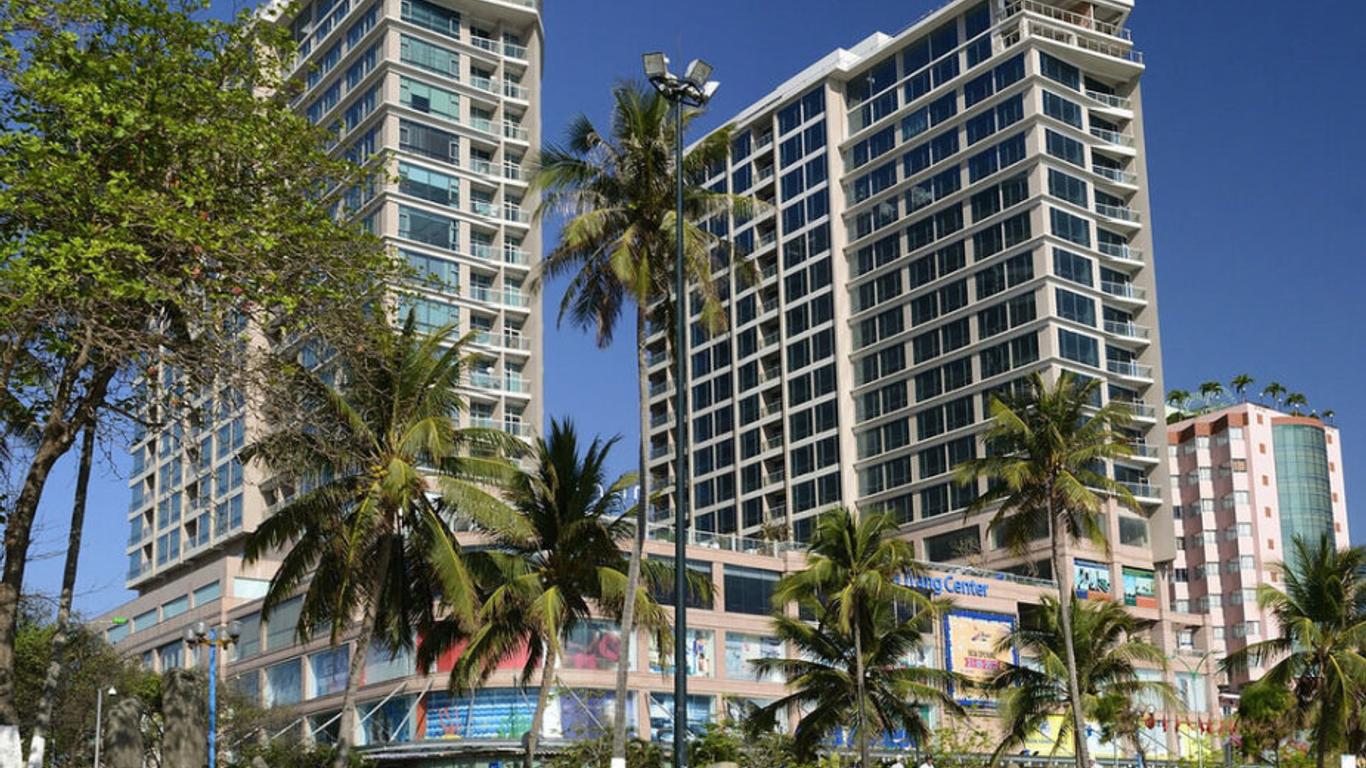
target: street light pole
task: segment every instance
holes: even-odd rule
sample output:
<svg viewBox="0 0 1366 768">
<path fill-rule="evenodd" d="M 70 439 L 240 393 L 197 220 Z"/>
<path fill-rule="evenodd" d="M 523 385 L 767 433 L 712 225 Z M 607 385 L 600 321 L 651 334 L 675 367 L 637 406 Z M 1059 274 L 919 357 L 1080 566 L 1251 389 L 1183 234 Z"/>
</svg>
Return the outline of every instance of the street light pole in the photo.
<svg viewBox="0 0 1366 768">
<path fill-rule="evenodd" d="M 1201 671 L 1206 662 L 1210 659 L 1213 653 L 1213 649 L 1207 649 L 1201 656 L 1193 668 L 1183 659 L 1176 657 L 1176 659 L 1187 673 L 1195 676 L 1195 684 L 1203 684 L 1200 675 Z M 1197 737 L 1195 741 L 1198 768 L 1204 768 L 1204 752 L 1202 740 L 1199 736 L 1199 729 L 1197 724 Z M 1180 753 L 1179 746 L 1179 729 L 1178 732 L 1178 758 Z M 1206 686 L 1206 696 L 1208 693 L 1208 686 Z"/>
<path fill-rule="evenodd" d="M 95 739 L 93 768 L 100 768 L 101 762 L 102 730 L 102 717 L 103 699 L 106 694 L 112 697 L 118 693 L 112 685 L 107 690 L 103 688 L 99 689 L 97 696 L 96 728 Z"/>
<path fill-rule="evenodd" d="M 216 734 L 216 722 L 217 718 L 216 695 L 218 666 L 217 653 L 220 646 L 225 649 L 238 641 L 241 633 L 240 622 L 234 621 L 225 628 L 207 628 L 205 622 L 200 621 L 185 630 L 185 641 L 193 647 L 208 646 L 208 695 L 207 708 L 208 720 L 207 745 L 209 768 L 215 768 L 217 743 Z"/>
<path fill-rule="evenodd" d="M 675 372 L 675 484 L 674 498 L 675 536 L 674 591 L 675 621 L 674 631 L 673 760 L 674 768 L 685 768 L 687 760 L 687 692 L 686 547 L 689 523 L 687 454 L 687 335 L 689 311 L 685 261 L 683 111 L 684 105 L 700 108 L 710 100 L 719 85 L 708 79 L 713 67 L 701 60 L 692 60 L 682 78 L 669 72 L 667 55 L 658 52 L 645 54 L 643 58 L 645 73 L 656 90 L 673 105 L 675 140 L 674 155 L 676 184 L 675 223 L 676 248 L 674 270 L 675 316 L 674 366 Z"/>
</svg>

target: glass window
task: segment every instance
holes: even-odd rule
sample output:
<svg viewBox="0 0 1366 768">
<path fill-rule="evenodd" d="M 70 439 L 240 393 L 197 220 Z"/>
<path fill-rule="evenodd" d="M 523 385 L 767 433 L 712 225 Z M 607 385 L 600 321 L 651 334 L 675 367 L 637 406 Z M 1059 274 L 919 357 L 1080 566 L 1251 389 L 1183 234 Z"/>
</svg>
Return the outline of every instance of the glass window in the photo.
<svg viewBox="0 0 1366 768">
<path fill-rule="evenodd" d="M 273 651 L 293 644 L 302 604 L 302 597 L 296 597 L 278 604 L 270 614 L 267 624 L 266 650 Z"/>
<path fill-rule="evenodd" d="M 1046 90 L 1043 93 L 1043 102 L 1045 114 L 1078 128 L 1083 128 L 1082 110 L 1080 106 Z"/>
<path fill-rule="evenodd" d="M 1059 339 L 1060 353 L 1063 358 L 1071 360 L 1095 367 L 1099 367 L 1099 358 L 1098 343 L 1095 339 L 1063 329 L 1059 329 Z"/>
<path fill-rule="evenodd" d="M 309 655 L 310 677 L 308 699 L 325 696 L 341 692 L 346 688 L 348 673 L 349 645 L 344 644 Z"/>
<path fill-rule="evenodd" d="M 1084 145 L 1079 141 L 1050 130 L 1045 130 L 1045 149 L 1048 154 L 1080 167 L 1086 168 Z"/>
<path fill-rule="evenodd" d="M 760 675 L 750 662 L 755 659 L 782 658 L 783 652 L 782 643 L 778 638 L 743 633 L 727 632 L 725 636 L 725 673 L 727 679 L 766 682 L 782 682 L 782 675 L 776 672 L 765 675 Z"/>
<path fill-rule="evenodd" d="M 1080 207 L 1089 208 L 1087 184 L 1082 180 L 1050 168 L 1048 174 L 1049 193 L 1053 196 L 1072 203 Z"/>
<path fill-rule="evenodd" d="M 1055 290 L 1059 316 L 1063 318 L 1094 327 L 1096 322 L 1095 302 L 1089 298 L 1060 288 Z"/>
<path fill-rule="evenodd" d="M 1093 285 L 1092 268 L 1091 260 L 1087 258 L 1059 248 L 1053 248 L 1055 274 L 1065 279 L 1088 287 Z"/>
<path fill-rule="evenodd" d="M 296 658 L 267 668 L 265 672 L 265 680 L 264 703 L 266 707 L 287 706 L 299 703 L 302 699 L 302 659 Z"/>
<path fill-rule="evenodd" d="M 742 613 L 767 616 L 773 612 L 772 593 L 780 574 L 772 571 L 726 565 L 724 571 L 725 609 L 728 612 Z"/>
</svg>

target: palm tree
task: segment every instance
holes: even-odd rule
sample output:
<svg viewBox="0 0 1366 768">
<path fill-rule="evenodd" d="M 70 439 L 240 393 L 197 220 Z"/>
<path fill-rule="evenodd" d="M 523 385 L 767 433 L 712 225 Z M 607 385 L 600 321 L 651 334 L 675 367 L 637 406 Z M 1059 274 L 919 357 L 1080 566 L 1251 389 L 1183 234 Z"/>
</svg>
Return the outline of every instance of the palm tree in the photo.
<svg viewBox="0 0 1366 768">
<path fill-rule="evenodd" d="M 1293 415 L 1300 415 L 1303 408 L 1307 408 L 1308 403 L 1307 398 L 1304 394 L 1297 392 L 1292 392 L 1285 397 L 1285 405 L 1290 408 Z"/>
<path fill-rule="evenodd" d="M 1063 602 L 1046 595 L 1030 620 L 1002 639 L 999 651 L 1014 649 L 1029 663 L 1008 664 L 988 685 L 998 692 L 999 713 L 1004 726 L 1004 738 L 993 754 L 993 762 L 1042 730 L 1049 717 L 1077 709 L 1112 733 L 1125 732 L 1142 752 L 1138 731 L 1129 725 L 1136 720 L 1134 708 L 1144 699 L 1157 703 L 1176 701 L 1170 684 L 1139 679 L 1139 664 L 1165 669 L 1166 659 L 1163 651 L 1142 637 L 1155 622 L 1136 619 L 1118 602 L 1079 600 L 1071 594 Z M 1077 744 L 1085 744 L 1085 730 L 1064 718 L 1054 741 L 1055 751 L 1070 734 Z M 1075 708 L 1070 671 L 1065 659 L 1070 646 L 1079 661 L 1075 673 L 1081 706 Z M 1071 614 L 1071 630 L 1064 629 L 1063 613 Z"/>
<path fill-rule="evenodd" d="M 1321 413 L 1321 419 L 1327 422 L 1332 422 L 1335 416 L 1335 410 L 1331 409 L 1324 409 Z"/>
<path fill-rule="evenodd" d="M 1077 733 L 1084 733 L 1084 714 L 1072 638 L 1070 570 L 1065 567 L 1063 544 L 1085 539 L 1108 549 L 1100 518 L 1104 495 L 1113 496 L 1119 503 L 1132 508 L 1137 506 L 1129 489 L 1106 475 L 1102 462 L 1130 456 L 1130 444 L 1117 430 L 1128 424 L 1128 413 L 1114 402 L 1098 407 L 1100 379 L 1079 379 L 1064 371 L 1052 387 L 1037 372 L 1030 377 L 1028 388 L 1021 394 L 993 398 L 990 407 L 992 421 L 984 436 L 990 456 L 970 459 L 955 468 L 955 479 L 965 485 L 986 477 L 989 489 L 968 508 L 967 515 L 997 507 L 987 529 L 998 534 L 1013 552 L 1024 555 L 1039 531 L 1049 531 L 1052 569 L 1058 588 L 1065 661 L 1071 694 L 1073 725 Z M 1078 739 L 1076 755 L 1079 768 L 1088 765 L 1084 739 Z"/>
<path fill-rule="evenodd" d="M 1166 403 L 1177 410 L 1184 411 L 1188 409 L 1187 407 L 1192 395 L 1189 391 L 1181 389 L 1174 389 L 1169 391 L 1166 397 Z"/>
<path fill-rule="evenodd" d="M 675 133 L 668 102 L 653 90 L 632 83 L 616 87 L 610 133 L 603 133 L 582 115 L 571 122 L 565 144 L 544 149 L 532 187 L 543 193 L 538 215 L 552 211 L 566 216 L 559 243 L 548 253 L 537 279 L 570 276 L 558 316 L 595 333 L 599 347 L 610 345 L 625 305 L 634 303 L 640 428 L 638 453 L 640 493 L 634 542 L 628 568 L 628 592 L 638 589 L 652 480 L 648 470 L 649 390 L 647 340 L 651 318 L 668 328 L 672 312 L 669 285 L 676 257 L 675 218 L 677 170 L 674 166 Z M 684 159 L 685 267 L 689 281 L 700 293 L 704 325 L 715 331 L 726 321 L 713 275 L 712 250 L 721 242 L 698 222 L 728 210 L 748 216 L 754 204 L 749 199 L 709 190 L 693 182 L 708 164 L 726 157 L 730 133 L 725 127 L 706 136 Z M 625 758 L 625 711 L 628 665 L 624 657 L 617 669 L 613 758 Z M 630 632 L 636 620 L 629 602 L 622 620 L 622 632 Z M 685 128 L 700 114 L 697 110 L 684 110 L 682 117 Z M 741 275 L 750 276 L 748 264 L 736 263 Z"/>
<path fill-rule="evenodd" d="M 1253 377 L 1245 373 L 1236 375 L 1231 381 L 1230 385 L 1233 390 L 1239 397 L 1241 402 L 1246 402 L 1246 389 L 1254 383 Z"/>
<path fill-rule="evenodd" d="M 546 705 L 564 640 L 579 625 L 595 615 L 620 617 L 627 594 L 626 560 L 619 547 L 631 534 L 631 521 L 622 515 L 622 495 L 635 481 L 626 474 L 607 485 L 605 465 L 615 440 L 593 439 L 581 455 L 578 435 L 569 422 L 552 421 L 549 439 L 536 441 L 537 468 L 514 484 L 508 496 L 515 514 L 493 526 L 477 519 L 474 526 L 487 539 L 487 548 L 467 555 L 471 571 L 476 574 L 485 594 L 478 624 L 451 673 L 452 686 L 466 691 L 482 685 L 505 659 L 526 652 L 520 683 L 527 685 L 539 667 L 539 693 L 528 738 L 526 766 L 534 762 Z M 442 624 L 426 637 L 418 661 L 425 666 L 466 637 L 459 624 Z M 635 592 L 635 614 L 640 626 L 651 628 L 661 642 L 667 641 L 669 621 L 645 589 Z M 629 647 L 628 635 L 623 635 L 623 647 Z"/>
<path fill-rule="evenodd" d="M 882 606 L 899 604 L 921 615 L 929 615 L 939 608 L 923 594 L 905 584 L 905 576 L 919 571 L 910 542 L 896 537 L 897 526 L 893 516 L 880 512 L 868 512 L 858 518 L 842 507 L 824 512 L 818 519 L 810 541 L 804 570 L 784 575 L 775 587 L 773 601 L 777 611 L 792 602 L 809 607 L 826 606 L 832 632 L 850 637 L 853 646 L 854 682 L 853 716 L 856 724 L 861 765 L 869 767 L 869 728 L 864 726 L 873 717 L 882 715 L 869 710 L 876 702 L 866 694 L 865 661 L 869 658 L 863 634 L 871 629 L 884 629 L 873 619 Z"/>
<path fill-rule="evenodd" d="M 1225 391 L 1222 383 L 1216 380 L 1210 380 L 1200 384 L 1198 391 L 1201 398 L 1205 400 L 1206 406 L 1210 406 L 1220 398 L 1224 397 Z"/>
<path fill-rule="evenodd" d="M 1284 386 L 1277 382 L 1272 381 L 1262 390 L 1262 397 L 1267 398 L 1271 398 L 1272 402 L 1279 405 L 1281 401 L 1281 397 L 1286 394 L 1287 390 Z"/>
<path fill-rule="evenodd" d="M 1272 565 L 1285 589 L 1264 582 L 1258 586 L 1258 603 L 1262 610 L 1272 612 L 1280 629 L 1279 637 L 1257 642 L 1230 654 L 1220 665 L 1224 671 L 1244 672 L 1249 666 L 1275 664 L 1262 675 L 1261 682 L 1290 690 L 1307 721 L 1318 768 L 1324 768 L 1344 746 L 1359 702 L 1366 693 L 1366 550 L 1359 546 L 1338 550 L 1327 533 L 1314 543 L 1294 538 L 1288 561 Z"/>
<path fill-rule="evenodd" d="M 792 658 L 765 658 L 749 660 L 761 674 L 783 673 L 790 693 L 755 711 L 749 720 L 752 728 L 767 731 L 774 727 L 778 714 L 795 705 L 804 713 L 794 732 L 797 757 L 808 761 L 820 745 L 836 730 L 853 725 L 858 739 L 861 766 L 871 766 L 868 757 L 868 732 L 888 733 L 899 730 L 923 745 L 928 734 L 921 707 L 935 703 L 948 712 L 963 714 L 963 710 L 948 692 L 949 672 L 907 664 L 923 646 L 926 628 L 944 606 L 932 604 L 921 596 L 916 603 L 902 603 L 888 594 L 869 602 L 864 600 L 850 622 L 855 632 L 841 630 L 843 608 L 835 603 L 808 605 L 818 611 L 814 624 L 776 611 L 773 618 L 775 635 L 799 652 Z"/>
<path fill-rule="evenodd" d="M 253 532 L 244 546 L 247 563 L 283 551 L 284 555 L 263 602 L 262 618 L 302 588 L 303 596 L 296 632 L 301 639 L 326 626 L 335 646 L 352 620 L 360 619 L 343 700 L 335 766 L 346 766 L 355 727 L 354 701 L 365 657 L 373 644 L 392 653 L 413 647 L 414 633 L 435 623 L 438 602 L 452 619 L 468 623 L 477 615 L 476 594 L 451 527 L 454 513 L 497 518 L 505 508 L 487 489 L 510 478 L 514 469 L 497 455 L 517 452 L 519 443 L 502 432 L 459 428 L 457 418 L 466 405 L 456 391 L 465 369 L 464 347 L 450 325 L 421 337 L 410 312 L 398 334 L 383 324 L 363 348 L 343 350 L 334 370 L 341 383 L 331 384 L 318 371 L 286 362 L 288 406 L 272 417 L 271 432 L 244 450 L 244 461 L 258 461 L 282 482 L 301 489 Z"/>
</svg>

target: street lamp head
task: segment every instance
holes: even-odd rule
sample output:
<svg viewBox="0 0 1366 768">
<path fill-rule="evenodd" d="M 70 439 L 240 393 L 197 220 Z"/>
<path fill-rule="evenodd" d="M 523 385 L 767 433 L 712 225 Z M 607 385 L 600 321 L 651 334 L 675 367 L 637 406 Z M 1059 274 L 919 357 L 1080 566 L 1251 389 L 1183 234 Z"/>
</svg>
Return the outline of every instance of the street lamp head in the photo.
<svg viewBox="0 0 1366 768">
<path fill-rule="evenodd" d="M 184 630 L 184 640 L 186 643 L 193 644 L 197 643 L 198 639 L 192 626 L 186 626 Z"/>
<path fill-rule="evenodd" d="M 110 686 L 106 691 L 106 695 L 111 696 L 117 696 L 117 691 L 114 686 Z"/>
<path fill-rule="evenodd" d="M 703 101 L 710 101 L 714 94 L 719 88 L 720 83 L 716 81 L 707 81 L 703 87 L 702 93 Z"/>
<path fill-rule="evenodd" d="M 207 637 L 208 631 L 206 623 L 201 621 L 195 623 L 194 628 L 194 633 L 197 639 L 202 640 Z"/>
<path fill-rule="evenodd" d="M 700 59 L 694 59 L 688 66 L 684 78 L 689 84 L 701 91 L 707 83 L 713 69 L 711 65 Z"/>
<path fill-rule="evenodd" d="M 235 643 L 238 641 L 242 633 L 242 626 L 240 621 L 234 620 L 228 624 L 228 635 L 231 641 Z"/>
<path fill-rule="evenodd" d="M 669 60 L 667 56 L 662 52 L 651 52 L 643 55 L 644 71 L 648 79 L 653 81 L 667 77 Z"/>
</svg>

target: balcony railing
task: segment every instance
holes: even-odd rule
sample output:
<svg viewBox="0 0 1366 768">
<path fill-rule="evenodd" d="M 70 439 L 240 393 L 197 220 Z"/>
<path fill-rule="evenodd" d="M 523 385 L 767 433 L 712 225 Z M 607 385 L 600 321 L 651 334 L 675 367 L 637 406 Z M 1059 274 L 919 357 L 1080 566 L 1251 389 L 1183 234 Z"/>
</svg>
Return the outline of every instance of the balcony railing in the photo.
<svg viewBox="0 0 1366 768">
<path fill-rule="evenodd" d="M 529 134 L 526 128 L 511 122 L 505 122 L 503 126 L 503 137 L 524 142 L 528 140 Z"/>
<path fill-rule="evenodd" d="M 1143 54 L 1129 46 L 1093 39 L 1087 36 L 1077 34 L 1070 29 L 1056 27 L 1050 24 L 1034 21 L 1028 24 L 1028 32 L 1032 35 L 1074 47 L 1108 56 L 1141 64 L 1143 60 Z M 1009 35 L 1003 34 L 1003 38 L 1008 46 L 1018 41 L 1018 35 L 1013 33 Z"/>
<path fill-rule="evenodd" d="M 1131 104 L 1130 99 L 1111 94 L 1107 94 L 1089 89 L 1085 91 L 1085 95 L 1093 100 L 1101 103 L 1107 106 L 1118 109 L 1131 110 Z"/>
<path fill-rule="evenodd" d="M 776 230 L 769 230 L 769 231 L 758 234 L 758 247 L 762 249 L 772 245 L 776 242 Z M 774 268 L 776 269 L 776 264 Z"/>
<path fill-rule="evenodd" d="M 1133 496 L 1138 499 L 1160 499 L 1160 494 L 1152 484 L 1144 482 L 1140 483 L 1132 482 L 1125 482 L 1121 481 L 1118 484 L 1128 489 Z"/>
<path fill-rule="evenodd" d="M 1136 174 L 1118 169 L 1099 165 L 1094 165 L 1092 169 L 1094 173 L 1118 183 L 1129 185 L 1136 185 L 1138 179 Z"/>
<path fill-rule="evenodd" d="M 490 176 L 496 176 L 492 162 L 482 159 L 475 158 L 470 161 L 470 166 L 473 171 L 480 174 Z"/>
<path fill-rule="evenodd" d="M 514 393 L 530 393 L 530 388 L 529 381 L 518 376 L 509 376 L 505 376 L 503 390 Z"/>
<path fill-rule="evenodd" d="M 654 459 L 666 456 L 670 451 L 670 447 L 667 445 L 651 445 L 650 458 Z"/>
<path fill-rule="evenodd" d="M 493 246 L 485 243 L 472 243 L 470 249 L 473 256 L 482 260 L 495 261 Z"/>
<path fill-rule="evenodd" d="M 1144 441 L 1135 440 L 1129 442 L 1130 453 L 1133 457 L 1154 459 L 1158 457 L 1158 448 Z"/>
<path fill-rule="evenodd" d="M 1119 132 L 1097 127 L 1091 127 L 1090 130 L 1091 135 L 1113 145 L 1128 147 L 1134 147 L 1134 138 L 1126 134 Z"/>
<path fill-rule="evenodd" d="M 1099 252 L 1116 259 L 1134 262 L 1143 262 L 1143 250 L 1121 243 L 1098 242 L 1096 247 Z"/>
<path fill-rule="evenodd" d="M 687 528 L 687 543 L 699 547 L 717 550 L 776 557 L 786 551 L 801 548 L 788 541 L 761 539 L 741 536 L 737 534 L 723 534 Z M 675 541 L 675 527 L 671 524 L 651 525 L 648 530 L 648 538 L 654 541 L 671 542 Z"/>
<path fill-rule="evenodd" d="M 652 397 L 655 396 L 661 395 L 669 391 L 669 385 L 667 381 L 660 382 L 654 382 L 649 385 L 649 393 Z"/>
<path fill-rule="evenodd" d="M 469 79 L 469 83 L 476 89 L 491 93 L 497 93 L 497 81 L 489 77 L 480 75 L 472 75 Z"/>
<path fill-rule="evenodd" d="M 520 165 L 509 163 L 504 163 L 502 176 L 506 179 L 516 181 L 525 180 L 525 173 Z"/>
<path fill-rule="evenodd" d="M 506 97 L 526 101 L 529 94 L 529 89 L 521 85 L 509 82 L 504 82 L 503 95 Z"/>
<path fill-rule="evenodd" d="M 1107 362 L 1107 370 L 1112 373 L 1127 377 L 1147 380 L 1151 380 L 1153 375 L 1153 370 L 1152 366 L 1129 362 L 1112 360 Z"/>
<path fill-rule="evenodd" d="M 481 117 L 471 117 L 470 124 L 474 129 L 484 133 L 492 135 L 496 134 L 492 120 Z"/>
<path fill-rule="evenodd" d="M 663 426 L 669 422 L 669 414 L 665 412 L 663 413 L 652 414 L 649 422 L 651 427 L 658 427 Z"/>
<path fill-rule="evenodd" d="M 1114 400 L 1114 403 L 1128 410 L 1137 418 L 1152 419 L 1156 417 L 1156 409 L 1152 406 L 1138 401 Z"/>
<path fill-rule="evenodd" d="M 524 61 L 527 60 L 527 54 L 528 50 L 526 46 L 519 45 L 505 42 L 503 45 L 503 52 L 506 57 Z"/>
<path fill-rule="evenodd" d="M 1131 31 L 1118 25 L 1098 20 L 1093 17 L 1068 11 L 1033 0 L 1017 0 L 1006 5 L 1004 14 L 1007 18 L 1022 11 L 1026 11 L 1044 16 L 1050 19 L 1084 29 L 1096 31 L 1109 36 L 1127 40 L 1132 40 Z"/>
<path fill-rule="evenodd" d="M 1128 338 L 1139 339 L 1150 339 L 1150 328 L 1130 322 L 1124 322 L 1107 320 L 1103 322 L 1105 331 L 1111 334 Z"/>
<path fill-rule="evenodd" d="M 528 264 L 529 260 L 526 252 L 519 248 L 505 246 L 503 250 L 503 257 L 505 262 L 509 264 L 524 265 Z"/>
<path fill-rule="evenodd" d="M 478 200 L 470 200 L 470 207 L 473 213 L 489 218 L 497 218 L 497 208 L 495 204 L 491 202 Z"/>
<path fill-rule="evenodd" d="M 471 35 L 470 40 L 470 45 L 493 53 L 497 53 L 499 47 L 497 41 L 479 36 Z"/>
<path fill-rule="evenodd" d="M 503 209 L 503 218 L 507 221 L 517 223 L 528 223 L 530 219 L 530 215 L 518 207 L 505 205 Z"/>
<path fill-rule="evenodd" d="M 1146 290 L 1131 283 L 1123 282 L 1102 281 L 1100 284 L 1102 292 L 1113 296 L 1141 301 L 1146 301 Z"/>
<path fill-rule="evenodd" d="M 774 166 L 770 164 L 771 165 L 760 166 L 756 166 L 755 174 L 757 181 L 764 181 L 773 177 L 774 173 Z"/>
<path fill-rule="evenodd" d="M 1139 213 L 1131 208 L 1101 204 L 1095 204 L 1096 212 L 1105 217 L 1112 219 L 1136 223 L 1139 221 Z"/>
</svg>

